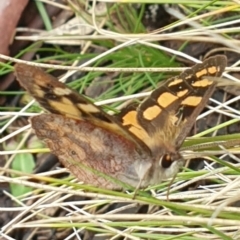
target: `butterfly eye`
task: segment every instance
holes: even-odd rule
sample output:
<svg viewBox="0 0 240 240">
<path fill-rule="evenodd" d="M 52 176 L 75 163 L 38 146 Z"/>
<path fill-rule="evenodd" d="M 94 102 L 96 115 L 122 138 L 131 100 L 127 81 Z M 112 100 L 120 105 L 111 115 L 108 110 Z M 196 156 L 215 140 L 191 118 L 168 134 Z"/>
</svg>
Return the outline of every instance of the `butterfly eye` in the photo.
<svg viewBox="0 0 240 240">
<path fill-rule="evenodd" d="M 160 163 L 160 165 L 164 168 L 169 168 L 171 165 L 173 161 L 172 162 L 172 158 L 171 155 L 167 154 L 166 154 L 161 158 Z"/>
</svg>

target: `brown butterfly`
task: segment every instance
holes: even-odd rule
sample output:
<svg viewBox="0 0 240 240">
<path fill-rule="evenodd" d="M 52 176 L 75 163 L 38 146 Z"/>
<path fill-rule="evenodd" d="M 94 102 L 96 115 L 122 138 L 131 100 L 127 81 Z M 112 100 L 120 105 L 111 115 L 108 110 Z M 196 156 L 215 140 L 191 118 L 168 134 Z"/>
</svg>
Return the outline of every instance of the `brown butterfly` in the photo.
<svg viewBox="0 0 240 240">
<path fill-rule="evenodd" d="M 31 124 L 37 136 L 45 142 L 52 152 L 56 155 L 66 168 L 82 182 L 110 189 L 122 188 L 122 182 L 133 187 L 143 187 L 160 183 L 164 179 L 171 177 L 178 172 L 184 161 L 179 151 L 183 142 L 214 90 L 216 84 L 207 77 L 220 77 L 225 69 L 227 61 L 225 56 L 218 55 L 210 58 L 175 77 L 169 79 L 159 86 L 149 97 L 136 107 L 132 105 L 122 110 L 120 114 L 113 116 L 106 114 L 101 108 L 96 106 L 84 97 L 39 68 L 23 64 L 16 64 L 15 73 L 19 83 L 51 114 L 42 114 L 31 118 Z"/>
</svg>

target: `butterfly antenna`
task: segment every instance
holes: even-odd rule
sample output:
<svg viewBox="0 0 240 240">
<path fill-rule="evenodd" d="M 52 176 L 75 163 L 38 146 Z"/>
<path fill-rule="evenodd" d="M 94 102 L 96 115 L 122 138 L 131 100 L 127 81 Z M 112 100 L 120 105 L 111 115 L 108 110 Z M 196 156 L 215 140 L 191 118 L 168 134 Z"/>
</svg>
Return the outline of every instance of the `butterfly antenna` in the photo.
<svg viewBox="0 0 240 240">
<path fill-rule="evenodd" d="M 168 185 L 167 192 L 167 201 L 171 201 L 169 200 L 170 190 L 171 186 L 176 178 L 177 174 L 177 172 L 173 177 Z"/>
</svg>

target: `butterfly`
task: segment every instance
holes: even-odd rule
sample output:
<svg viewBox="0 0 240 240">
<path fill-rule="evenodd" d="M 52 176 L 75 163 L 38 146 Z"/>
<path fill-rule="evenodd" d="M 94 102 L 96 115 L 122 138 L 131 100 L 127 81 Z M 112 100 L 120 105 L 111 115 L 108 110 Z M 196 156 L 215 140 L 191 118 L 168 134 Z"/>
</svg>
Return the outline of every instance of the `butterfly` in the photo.
<svg viewBox="0 0 240 240">
<path fill-rule="evenodd" d="M 144 188 L 150 185 L 155 185 L 166 179 L 175 175 L 184 162 L 180 152 L 180 147 L 194 124 L 198 115 L 202 111 L 215 88 L 216 84 L 210 77 L 221 77 L 227 63 L 227 59 L 223 54 L 208 58 L 202 63 L 182 72 L 179 76 L 173 77 L 163 82 L 139 106 L 129 105 L 115 116 L 107 115 L 100 107 L 96 106 L 84 96 L 78 93 L 37 67 L 19 63 L 15 65 L 15 74 L 19 82 L 38 103 L 49 112 L 35 116 L 30 119 L 31 125 L 39 139 L 43 140 L 50 149 L 58 158 L 67 169 L 81 181 L 85 183 L 109 189 L 121 189 L 125 183 L 127 186 Z"/>
</svg>

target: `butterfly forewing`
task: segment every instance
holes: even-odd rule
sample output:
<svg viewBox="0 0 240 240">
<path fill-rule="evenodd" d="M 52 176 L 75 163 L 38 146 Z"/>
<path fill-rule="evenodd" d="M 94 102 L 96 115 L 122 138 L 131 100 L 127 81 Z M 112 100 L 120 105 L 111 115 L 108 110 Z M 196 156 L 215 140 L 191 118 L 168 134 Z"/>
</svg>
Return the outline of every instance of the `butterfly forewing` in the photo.
<svg viewBox="0 0 240 240">
<path fill-rule="evenodd" d="M 71 89 L 54 77 L 50 75 L 45 72 L 40 68 L 33 66 L 19 63 L 15 65 L 15 73 L 18 80 L 23 87 L 39 102 L 42 107 L 51 113 L 53 113 L 76 119 L 85 120 L 89 121 L 96 126 L 103 127 L 110 131 L 115 132 L 134 142 L 138 146 L 139 150 L 149 152 L 148 147 L 142 142 L 128 131 L 122 127 L 118 121 L 114 118 L 106 113 L 100 108 L 96 106 L 85 97 L 82 95 Z"/>
<path fill-rule="evenodd" d="M 193 125 L 197 117 L 204 107 L 214 90 L 216 83 L 212 80 L 208 79 L 208 76 L 215 77 L 220 77 L 225 69 L 227 61 L 226 57 L 218 55 L 205 60 L 202 64 L 197 64 L 190 69 L 185 71 L 178 76 L 169 79 L 160 85 L 157 89 L 152 92 L 150 96 L 135 109 L 133 107 L 124 109 L 119 115 L 122 122 L 131 132 L 141 139 L 145 135 L 146 143 L 152 151 L 165 143 L 173 145 L 178 149 L 186 137 Z"/>
</svg>

